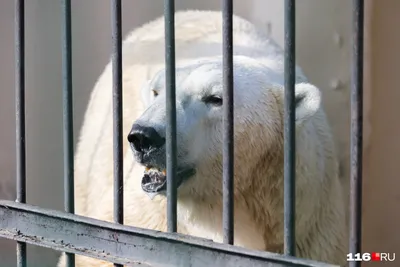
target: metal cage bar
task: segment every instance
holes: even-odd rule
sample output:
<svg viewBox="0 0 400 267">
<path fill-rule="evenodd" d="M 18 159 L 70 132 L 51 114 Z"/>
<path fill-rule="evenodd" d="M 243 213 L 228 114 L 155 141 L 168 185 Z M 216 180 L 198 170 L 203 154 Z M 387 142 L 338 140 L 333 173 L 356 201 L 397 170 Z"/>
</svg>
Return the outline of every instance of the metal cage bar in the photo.
<svg viewBox="0 0 400 267">
<path fill-rule="evenodd" d="M 177 193 L 176 176 L 177 156 L 176 115 L 176 96 L 175 91 L 176 87 L 175 78 L 175 20 L 175 5 L 174 0 L 165 0 L 164 3 L 165 31 L 165 61 L 166 69 L 165 67 L 166 83 L 166 117 L 167 121 L 166 134 L 166 165 L 167 187 L 167 228 L 169 232 L 177 232 Z"/>
<path fill-rule="evenodd" d="M 112 88 L 113 110 L 113 138 L 114 180 L 114 221 L 119 224 L 123 224 L 123 152 L 122 125 L 122 41 L 121 26 L 122 22 L 121 17 L 121 0 L 112 0 L 112 70 L 113 84 Z"/>
<path fill-rule="evenodd" d="M 123 124 L 122 89 L 123 85 L 122 78 L 122 23 L 121 4 L 121 0 L 111 0 L 112 20 L 112 72 L 113 84 L 112 88 L 113 110 L 113 150 L 114 172 L 114 223 L 123 224 L 124 217 L 123 196 L 124 192 L 123 179 Z M 113 264 L 117 267 L 122 267 L 122 264 Z"/>
<path fill-rule="evenodd" d="M 223 242 L 229 244 L 233 244 L 234 240 L 234 105 L 233 84 L 234 80 L 233 75 L 233 0 L 223 0 L 222 12 L 223 20 L 223 37 L 222 39 L 223 63 L 223 125 L 224 129 L 223 134 L 223 232 Z"/>
<path fill-rule="evenodd" d="M 25 132 L 25 16 L 25 4 L 24 0 L 16 0 L 15 3 L 15 94 L 16 116 L 16 183 L 17 187 L 16 194 L 17 195 L 16 202 L 22 203 L 26 203 L 26 155 Z M 17 242 L 17 267 L 26 267 L 27 263 L 26 254 L 26 243 L 21 242 Z"/>
<path fill-rule="evenodd" d="M 63 148 L 64 158 L 64 210 L 69 213 L 74 213 L 74 155 L 73 132 L 73 108 L 72 75 L 72 53 L 71 30 L 71 4 L 70 0 L 61 0 L 62 10 L 62 55 L 63 105 L 63 142 L 64 150 Z M 71 267 L 75 266 L 75 259 L 74 255 L 70 253 L 66 253 L 66 266 Z"/>
<path fill-rule="evenodd" d="M 362 146 L 363 136 L 362 132 L 363 126 L 363 59 L 364 15 L 364 0 L 353 0 L 353 49 L 352 72 L 351 99 L 351 120 L 350 165 L 351 166 L 350 175 L 350 228 L 349 253 L 361 253 L 361 231 L 362 201 Z M 356 267 L 361 266 L 361 261 L 353 261 L 349 263 L 349 267 Z"/>
<path fill-rule="evenodd" d="M 295 198 L 295 164 L 296 157 L 295 132 L 295 76 L 296 78 L 295 69 L 295 0 L 285 0 L 284 7 L 284 49 L 285 53 L 284 58 L 284 83 L 285 87 L 284 100 L 284 253 L 293 256 L 295 255 Z"/>
</svg>

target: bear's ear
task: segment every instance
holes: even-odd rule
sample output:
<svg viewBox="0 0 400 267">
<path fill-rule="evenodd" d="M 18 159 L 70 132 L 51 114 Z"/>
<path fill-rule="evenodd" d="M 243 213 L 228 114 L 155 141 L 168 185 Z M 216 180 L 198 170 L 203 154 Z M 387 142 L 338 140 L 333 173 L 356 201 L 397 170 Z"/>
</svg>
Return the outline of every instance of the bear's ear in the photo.
<svg viewBox="0 0 400 267">
<path fill-rule="evenodd" d="M 308 83 L 300 83 L 295 85 L 295 101 L 296 111 L 295 115 L 296 119 L 296 125 L 300 125 L 305 122 L 309 118 L 313 116 L 320 106 L 321 100 L 321 94 L 319 89 L 313 85 Z"/>
</svg>

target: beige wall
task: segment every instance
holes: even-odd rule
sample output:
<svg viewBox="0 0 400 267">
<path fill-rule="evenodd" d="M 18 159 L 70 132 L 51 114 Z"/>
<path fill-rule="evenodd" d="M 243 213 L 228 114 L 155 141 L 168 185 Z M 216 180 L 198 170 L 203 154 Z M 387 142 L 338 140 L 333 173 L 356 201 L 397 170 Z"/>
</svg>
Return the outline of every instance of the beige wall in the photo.
<svg viewBox="0 0 400 267">
<path fill-rule="evenodd" d="M 400 253 L 400 209 L 400 144 L 399 140 L 400 134 L 400 107 L 399 103 L 400 97 L 400 55 L 399 51 L 400 45 L 400 34 L 397 27 L 400 23 L 400 1 L 392 0 L 379 1 L 375 0 L 371 8 L 370 41 L 370 64 L 369 79 L 371 90 L 371 104 L 370 119 L 372 130 L 369 145 L 364 154 L 364 175 L 363 236 L 364 240 L 363 245 L 363 251 L 384 251 Z M 365 266 L 378 266 L 372 263 Z"/>
<path fill-rule="evenodd" d="M 400 92 L 394 85 L 399 77 L 396 68 L 400 58 L 398 51 L 400 36 L 394 25 L 400 25 L 400 17 L 395 15 L 400 11 L 400 2 L 396 0 L 374 1 L 374 7 L 369 7 L 366 17 L 367 30 L 366 63 L 364 161 L 364 226 L 363 231 L 364 251 L 400 251 L 400 237 L 395 226 L 399 224 L 400 216 L 396 209 L 400 196 L 396 191 L 397 174 L 400 169 L 395 156 L 400 152 L 400 143 L 395 141 L 400 129 L 394 122 L 399 111 L 395 109 Z M 47 0 L 30 0 L 26 2 L 27 126 L 27 150 L 28 202 L 42 207 L 62 210 L 62 150 L 61 35 L 61 17 L 59 1 Z M 329 118 L 332 125 L 341 161 L 341 167 L 344 185 L 348 186 L 349 160 L 349 97 L 351 53 L 351 0 L 303 0 L 297 2 L 297 61 L 311 81 L 321 88 Z M 110 44 L 110 5 L 108 0 L 72 0 L 74 114 L 75 124 L 75 137 L 78 132 L 90 91 L 109 58 Z M 0 198 L 14 199 L 15 151 L 14 94 L 13 1 L 0 1 L 0 85 L 0 126 Z M 236 0 L 235 13 L 249 19 L 283 45 L 283 0 Z M 162 1 L 131 0 L 123 2 L 123 33 L 162 14 Z M 49 250 L 29 247 L 29 266 L 53 266 L 57 254 Z M 220 1 L 209 0 L 176 0 L 177 8 L 220 9 Z M 15 266 L 14 242 L 0 240 L 0 266 Z"/>
</svg>

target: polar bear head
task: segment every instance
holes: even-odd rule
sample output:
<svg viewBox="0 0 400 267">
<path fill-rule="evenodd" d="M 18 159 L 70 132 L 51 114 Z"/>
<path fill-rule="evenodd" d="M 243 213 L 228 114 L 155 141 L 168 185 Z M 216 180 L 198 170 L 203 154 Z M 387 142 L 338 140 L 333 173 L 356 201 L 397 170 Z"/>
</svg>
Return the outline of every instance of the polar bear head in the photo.
<svg viewBox="0 0 400 267">
<path fill-rule="evenodd" d="M 224 124 L 223 69 L 221 56 L 185 65 L 176 69 L 176 114 L 177 184 L 179 197 L 191 196 L 208 197 L 222 195 Z M 276 158 L 282 159 L 283 151 L 283 100 L 284 96 L 282 71 L 264 65 L 254 59 L 243 56 L 234 56 L 234 135 L 235 193 L 246 190 L 262 182 L 254 180 L 261 177 L 254 174 L 265 165 L 274 165 L 270 161 Z M 135 160 L 145 167 L 142 182 L 142 189 L 149 194 L 163 194 L 168 186 L 166 178 L 166 161 L 170 159 L 166 154 L 166 130 L 169 126 L 167 111 L 167 103 L 165 70 L 162 70 L 143 87 L 142 96 L 147 110 L 134 122 L 128 137 Z M 296 126 L 301 127 L 320 107 L 320 91 L 312 85 L 307 83 L 296 84 L 295 96 L 296 108 Z M 268 180 L 270 173 L 263 173 L 263 180 Z"/>
</svg>

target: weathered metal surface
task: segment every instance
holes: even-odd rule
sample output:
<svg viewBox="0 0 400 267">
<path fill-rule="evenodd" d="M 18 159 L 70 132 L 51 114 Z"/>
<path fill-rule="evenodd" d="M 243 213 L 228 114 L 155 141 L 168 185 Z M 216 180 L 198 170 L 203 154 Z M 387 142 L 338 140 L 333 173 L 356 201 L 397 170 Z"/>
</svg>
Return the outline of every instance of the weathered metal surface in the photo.
<svg viewBox="0 0 400 267">
<path fill-rule="evenodd" d="M 362 163 L 363 119 L 363 46 L 364 14 L 364 0 L 353 0 L 353 39 L 352 43 L 353 49 L 352 74 L 351 97 L 351 123 L 350 162 L 351 166 L 350 175 L 350 229 L 349 251 L 354 254 L 361 253 L 361 242 L 362 194 Z M 360 261 L 349 262 L 349 266 L 354 267 L 362 266 Z"/>
<path fill-rule="evenodd" d="M 25 0 L 17 0 L 15 3 L 15 95 L 16 117 L 16 175 L 17 197 L 16 201 L 22 203 L 26 203 L 26 164 L 25 123 Z M 17 267 L 26 267 L 27 264 L 26 259 L 26 244 L 24 243 L 18 242 L 16 251 L 17 257 Z"/>
<path fill-rule="evenodd" d="M 111 11 L 112 47 L 112 74 L 113 82 L 112 91 L 113 109 L 113 164 L 114 168 L 113 172 L 114 176 L 114 222 L 121 224 L 123 224 L 124 213 L 123 200 L 124 189 L 123 176 L 123 104 L 122 89 L 123 89 L 122 74 L 122 11 L 121 13 L 122 5 L 121 0 L 111 0 Z M 114 264 L 115 267 L 122 267 L 122 265 Z"/>
<path fill-rule="evenodd" d="M 113 112 L 113 164 L 114 168 L 113 172 L 114 176 L 114 222 L 122 224 L 123 222 L 123 195 L 124 191 L 123 174 L 123 111 L 122 103 L 123 105 L 122 91 L 123 87 L 122 76 L 122 18 L 121 9 L 122 7 L 121 0 L 112 0 L 111 5 L 112 13 L 111 11 L 112 44 L 112 92 L 109 93 L 112 94 Z"/>
<path fill-rule="evenodd" d="M 176 75 L 175 70 L 176 66 L 175 45 L 175 0 L 164 0 L 165 38 L 165 66 L 166 88 L 166 163 L 167 189 L 167 221 L 168 223 L 167 228 L 169 232 L 177 232 L 177 185 L 176 181 L 177 159 L 177 131 L 176 108 Z"/>
<path fill-rule="evenodd" d="M 74 213 L 74 154 L 73 131 L 73 102 L 72 79 L 72 53 L 71 20 L 71 0 L 61 0 L 62 12 L 62 54 L 63 88 L 63 125 L 64 167 L 64 210 L 67 212 Z M 73 254 L 67 253 L 66 258 L 66 267 L 75 267 L 75 259 Z"/>
<path fill-rule="evenodd" d="M 223 55 L 223 239 L 224 243 L 230 244 L 234 244 L 234 96 L 233 59 L 233 20 L 232 16 L 233 12 L 233 0 L 224 0 L 222 3 L 222 9 L 223 43 L 222 47 Z"/>
<path fill-rule="evenodd" d="M 271 253 L 255 251 L 218 243 L 203 239 L 173 233 L 167 233 L 115 224 L 58 211 L 49 210 L 30 205 L 17 203 L 10 201 L 0 201 L 0 237 L 11 239 L 53 249 L 87 256 L 130 266 L 134 266 L 140 263 L 156 267 L 177 266 L 191 267 L 218 266 L 257 267 L 274 266 L 278 267 L 289 266 L 302 266 L 329 267 L 333 265 Z"/>
<path fill-rule="evenodd" d="M 295 256 L 295 206 L 296 202 L 295 195 L 295 191 L 296 181 L 295 177 L 296 173 L 295 164 L 296 155 L 295 134 L 295 81 L 295 0 L 285 0 L 284 5 L 284 30 L 285 34 L 284 43 L 284 49 L 285 53 L 284 58 L 284 77 L 285 83 L 284 106 L 284 252 L 286 255 Z"/>
</svg>

